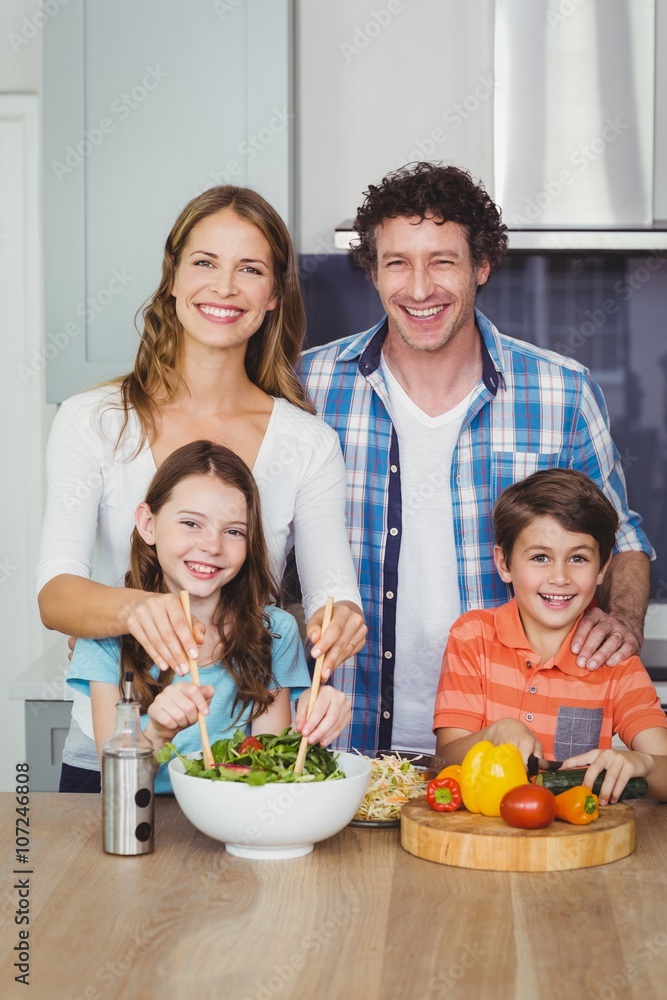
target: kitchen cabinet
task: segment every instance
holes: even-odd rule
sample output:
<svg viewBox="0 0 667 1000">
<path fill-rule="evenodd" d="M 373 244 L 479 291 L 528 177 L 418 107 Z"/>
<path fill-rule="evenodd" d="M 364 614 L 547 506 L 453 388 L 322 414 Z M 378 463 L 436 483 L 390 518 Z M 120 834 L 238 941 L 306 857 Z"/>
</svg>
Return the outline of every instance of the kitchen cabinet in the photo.
<svg viewBox="0 0 667 1000">
<path fill-rule="evenodd" d="M 188 200 L 210 186 L 227 182 L 259 189 L 288 222 L 292 210 L 289 178 L 292 113 L 290 93 L 290 0 L 141 0 L 117 0 L 112 4 L 71 0 L 50 21 L 44 33 L 44 133 L 45 299 L 46 338 L 42 357 L 32 361 L 46 369 L 48 402 L 54 402 L 130 368 L 138 344 L 133 315 L 159 283 L 163 242 L 178 213 Z"/>
</svg>

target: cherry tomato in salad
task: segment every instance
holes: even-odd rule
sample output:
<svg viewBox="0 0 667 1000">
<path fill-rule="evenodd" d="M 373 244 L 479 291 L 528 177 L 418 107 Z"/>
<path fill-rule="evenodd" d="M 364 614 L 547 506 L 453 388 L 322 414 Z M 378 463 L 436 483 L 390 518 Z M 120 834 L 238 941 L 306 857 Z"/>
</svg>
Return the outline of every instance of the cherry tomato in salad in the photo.
<svg viewBox="0 0 667 1000">
<path fill-rule="evenodd" d="M 264 749 L 262 743 L 254 736 L 250 735 L 244 739 L 242 743 L 236 748 L 238 754 L 241 755 L 248 752 L 250 750 L 258 750 L 260 751 Z"/>
<path fill-rule="evenodd" d="M 500 815 L 507 824 L 515 828 L 532 829 L 539 829 L 549 825 L 554 821 L 556 814 L 556 799 L 552 792 L 548 789 L 538 785 L 527 784 L 516 787 L 507 792 L 502 799 L 500 805 Z"/>
</svg>

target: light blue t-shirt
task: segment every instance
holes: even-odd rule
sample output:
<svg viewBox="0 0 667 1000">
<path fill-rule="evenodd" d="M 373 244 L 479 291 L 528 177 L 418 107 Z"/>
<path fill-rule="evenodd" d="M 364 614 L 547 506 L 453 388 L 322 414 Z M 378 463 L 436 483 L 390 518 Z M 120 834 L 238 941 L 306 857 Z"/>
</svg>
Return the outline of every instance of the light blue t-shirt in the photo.
<svg viewBox="0 0 667 1000">
<path fill-rule="evenodd" d="M 273 686 L 289 689 L 291 700 L 296 699 L 311 683 L 296 621 L 290 614 L 274 607 L 264 609 L 269 618 L 272 637 L 272 662 Z M 118 685 L 120 672 L 120 639 L 113 638 L 96 640 L 80 639 L 76 643 L 66 683 L 90 698 L 90 681 L 96 681 Z M 211 743 L 219 739 L 231 737 L 236 729 L 243 728 L 250 732 L 251 705 L 240 715 L 232 709 L 237 687 L 226 669 L 219 663 L 199 668 L 200 683 L 214 686 L 215 692 L 209 704 L 210 713 L 206 718 L 206 725 Z M 100 770 L 94 741 L 86 737 L 77 726 L 74 732 L 70 731 L 63 753 L 63 760 L 70 765 L 89 769 Z M 173 742 L 183 754 L 202 750 L 198 724 L 196 724 L 176 734 Z M 155 792 L 159 794 L 173 793 L 166 765 L 161 765 L 155 776 Z M 173 684 L 191 680 L 189 673 L 182 676 L 174 676 Z M 149 725 L 149 716 L 144 714 L 140 716 L 142 729 Z M 150 671 L 157 677 L 159 673 L 157 666 Z"/>
</svg>

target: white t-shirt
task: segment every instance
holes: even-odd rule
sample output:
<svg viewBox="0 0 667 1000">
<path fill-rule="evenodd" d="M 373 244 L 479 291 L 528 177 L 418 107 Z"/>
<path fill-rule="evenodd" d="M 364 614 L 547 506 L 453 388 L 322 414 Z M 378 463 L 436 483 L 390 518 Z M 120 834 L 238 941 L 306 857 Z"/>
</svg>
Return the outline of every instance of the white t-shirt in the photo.
<svg viewBox="0 0 667 1000">
<path fill-rule="evenodd" d="M 398 439 L 401 474 L 402 529 L 398 568 L 399 584 L 396 611 L 396 645 L 394 669 L 394 715 L 392 729 L 392 748 L 434 751 L 435 739 L 432 731 L 434 704 L 443 655 L 450 627 L 460 614 L 460 603 L 450 484 L 451 460 L 472 393 L 452 409 L 436 417 L 429 416 L 414 403 L 390 371 L 383 356 L 382 369 L 389 395 L 391 417 Z"/>
<path fill-rule="evenodd" d="M 143 500 L 156 468 L 148 442 L 134 455 L 142 432 L 137 415 L 132 411 L 118 450 L 116 445 L 123 420 L 119 390 L 107 386 L 89 390 L 64 401 L 55 418 L 46 451 L 48 492 L 37 575 L 37 591 L 58 574 L 74 574 L 113 586 L 122 586 L 129 562 L 129 543 L 136 506 Z M 272 572 L 279 581 L 283 576 L 287 555 L 294 544 L 306 619 L 332 595 L 335 600 L 361 601 L 348 541 L 345 517 L 346 473 L 338 438 L 328 424 L 277 397 L 253 469 L 262 500 L 262 515 Z M 76 699 L 72 713 L 86 735 L 92 736 L 89 698 L 82 712 Z"/>
</svg>

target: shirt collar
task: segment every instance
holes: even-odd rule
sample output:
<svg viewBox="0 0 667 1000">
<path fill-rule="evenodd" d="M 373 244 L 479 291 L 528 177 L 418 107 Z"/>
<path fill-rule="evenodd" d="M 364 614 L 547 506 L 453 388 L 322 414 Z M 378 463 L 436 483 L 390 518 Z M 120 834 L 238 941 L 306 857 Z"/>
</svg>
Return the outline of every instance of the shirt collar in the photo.
<svg viewBox="0 0 667 1000">
<path fill-rule="evenodd" d="M 534 656 L 536 663 L 539 659 L 532 649 L 525 634 L 516 599 L 512 600 L 498 608 L 495 613 L 495 627 L 498 640 L 505 646 L 512 649 L 519 649 Z M 581 618 L 581 615 L 573 625 L 570 631 L 563 641 L 556 655 L 540 665 L 540 669 L 548 669 L 555 666 L 561 671 L 578 677 L 585 676 L 590 672 L 585 668 L 579 667 L 576 662 L 576 657 L 571 650 L 571 641 Z"/>
<path fill-rule="evenodd" d="M 351 360 L 359 357 L 359 371 L 365 378 L 376 371 L 380 364 L 382 347 L 388 331 L 388 320 L 386 315 L 376 326 L 358 336 L 339 356 L 339 360 Z M 500 364 L 500 336 L 496 328 L 479 310 L 475 310 L 475 317 L 481 335 L 482 371 L 482 380 L 490 393 L 495 397 L 501 380 L 504 381 Z"/>
</svg>

